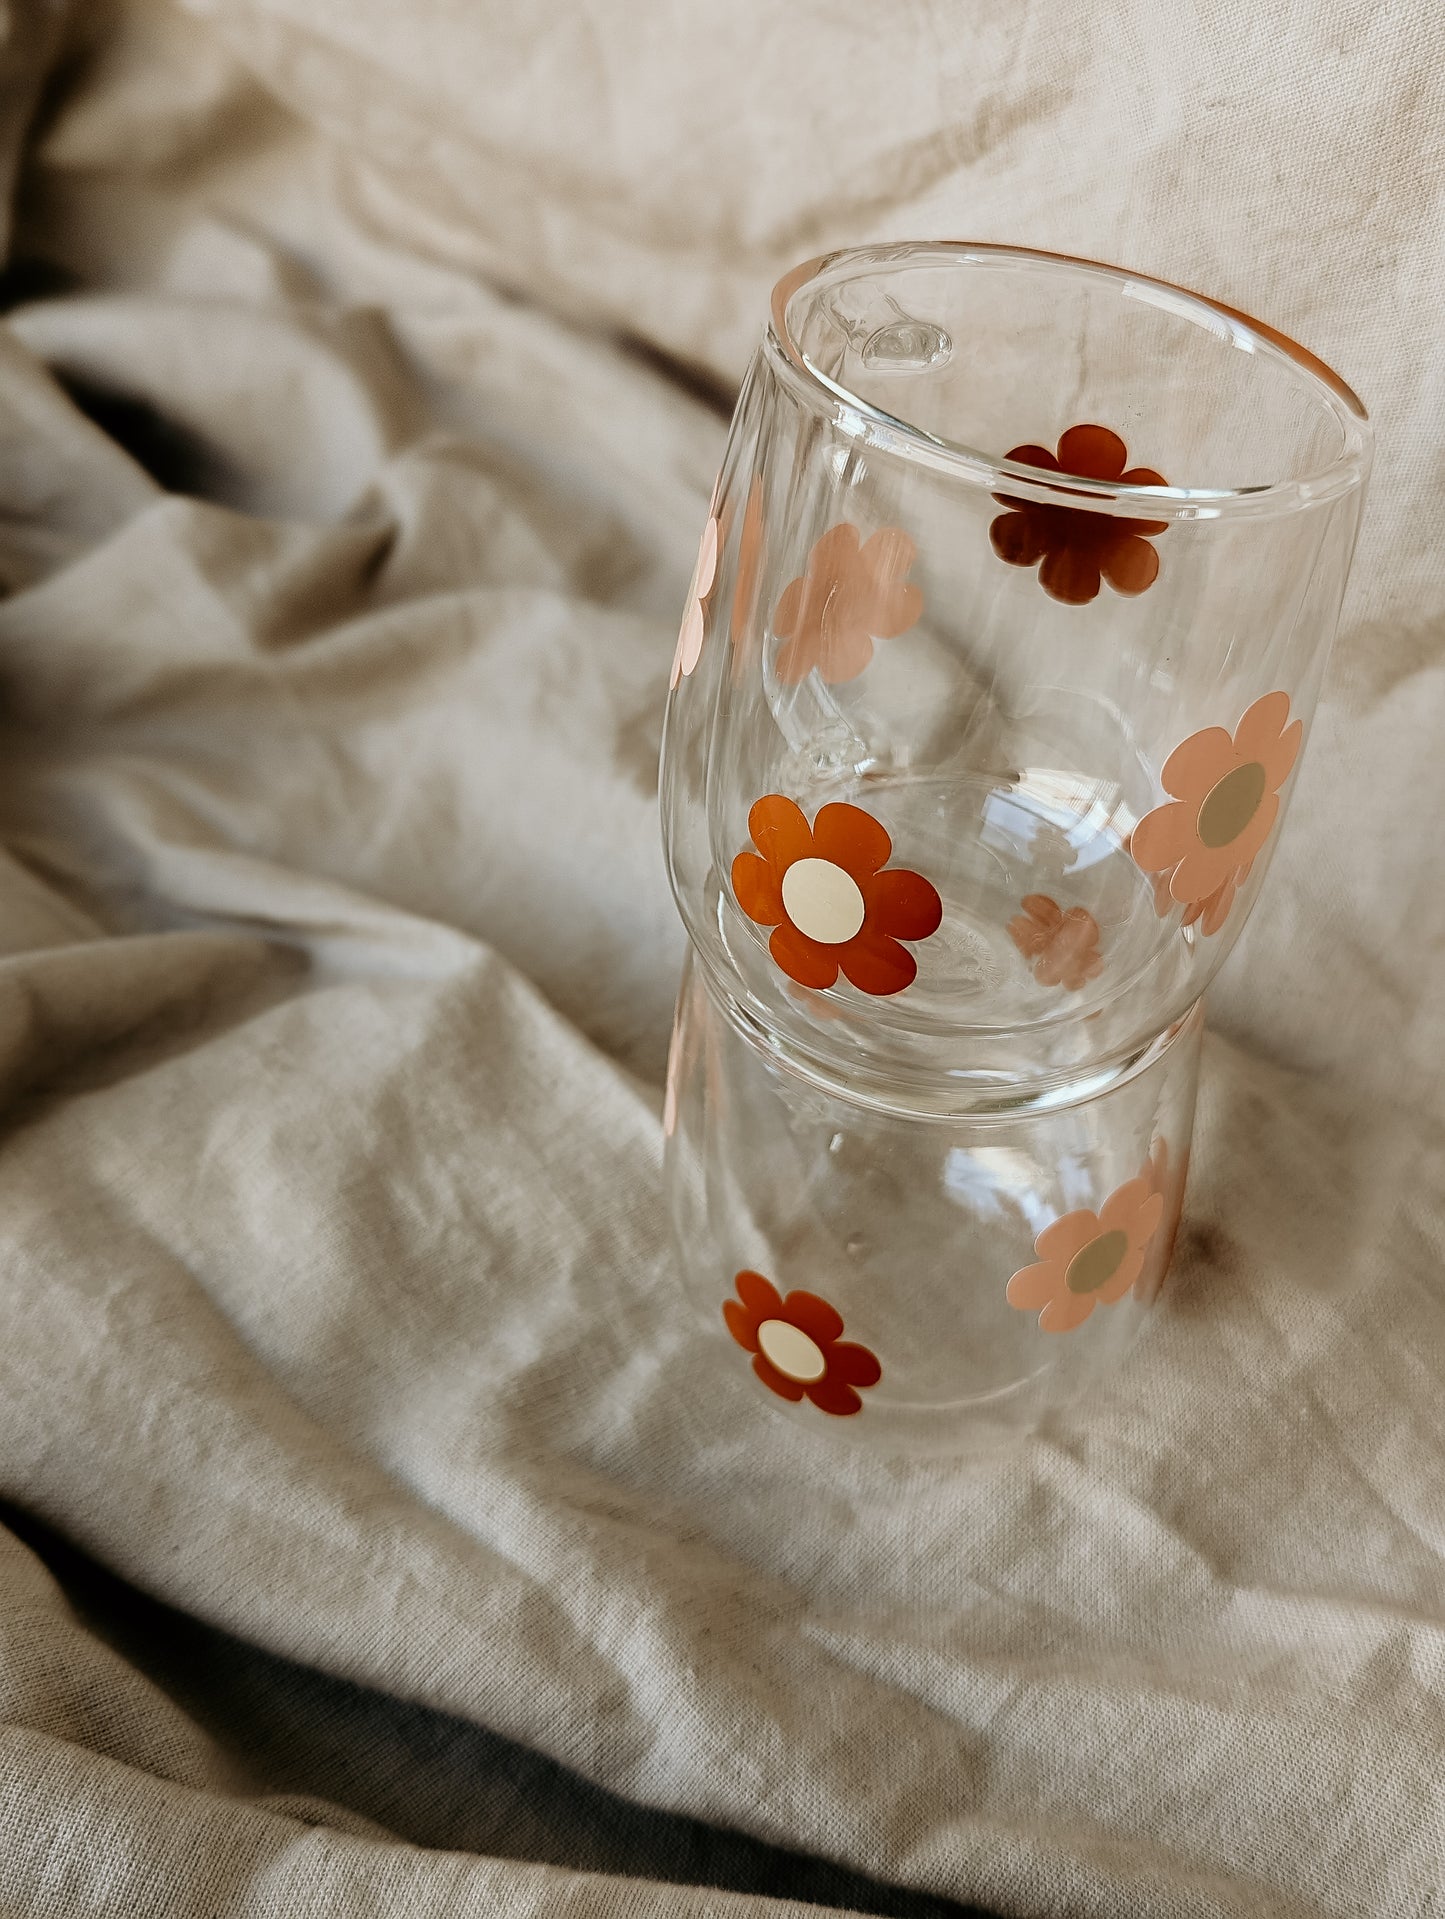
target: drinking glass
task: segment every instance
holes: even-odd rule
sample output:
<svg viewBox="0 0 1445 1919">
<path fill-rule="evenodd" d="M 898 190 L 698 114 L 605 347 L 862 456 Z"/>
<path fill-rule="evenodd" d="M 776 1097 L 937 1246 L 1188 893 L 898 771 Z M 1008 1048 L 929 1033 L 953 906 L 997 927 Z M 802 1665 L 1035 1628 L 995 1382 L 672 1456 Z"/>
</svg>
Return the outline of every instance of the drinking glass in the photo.
<svg viewBox="0 0 1445 1919">
<path fill-rule="evenodd" d="M 867 1412 L 869 1430 L 958 1432 L 966 1408 L 1017 1421 L 1114 1360 L 1162 1280 L 1189 1148 L 1203 993 L 1259 895 L 1312 716 L 1355 542 L 1371 446 L 1364 408 L 1334 372 L 1283 335 L 1215 301 L 1109 266 L 1007 247 L 928 243 L 848 250 L 800 266 L 774 290 L 771 323 L 745 382 L 699 549 L 674 660 L 662 759 L 662 813 L 669 873 L 692 947 L 670 1069 L 668 1179 L 684 1277 L 721 1344 L 799 1416 Z M 840 1363 L 880 1377 L 842 1381 L 829 1354 L 857 1345 Z"/>
</svg>

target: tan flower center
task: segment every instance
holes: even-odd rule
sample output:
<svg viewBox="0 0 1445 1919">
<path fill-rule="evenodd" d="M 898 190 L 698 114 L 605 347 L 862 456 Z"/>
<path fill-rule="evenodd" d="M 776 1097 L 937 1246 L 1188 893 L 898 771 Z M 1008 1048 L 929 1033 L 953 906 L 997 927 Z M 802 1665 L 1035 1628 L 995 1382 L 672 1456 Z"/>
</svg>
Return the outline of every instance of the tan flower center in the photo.
<svg viewBox="0 0 1445 1919">
<path fill-rule="evenodd" d="M 810 1336 L 790 1322 L 779 1319 L 767 1319 L 760 1324 L 757 1335 L 760 1349 L 770 1364 L 783 1376 L 800 1384 L 816 1383 L 827 1371 L 826 1359 L 820 1347 Z"/>
<path fill-rule="evenodd" d="M 1266 768 L 1260 762 L 1249 762 L 1234 769 L 1214 785 L 1201 804 L 1197 820 L 1197 832 L 1204 846 L 1212 850 L 1227 846 L 1243 832 L 1257 812 L 1267 787 Z"/>
<path fill-rule="evenodd" d="M 1127 1231 L 1115 1229 L 1091 1239 L 1073 1258 L 1066 1271 L 1066 1283 L 1070 1293 L 1087 1294 L 1097 1291 L 1116 1274 L 1128 1250 L 1129 1240 Z"/>
<path fill-rule="evenodd" d="M 789 865 L 782 879 L 782 902 L 792 924 L 807 937 L 822 944 L 840 944 L 853 938 L 864 924 L 865 904 L 862 892 L 850 874 L 831 862 L 816 858 L 806 858 Z"/>
</svg>

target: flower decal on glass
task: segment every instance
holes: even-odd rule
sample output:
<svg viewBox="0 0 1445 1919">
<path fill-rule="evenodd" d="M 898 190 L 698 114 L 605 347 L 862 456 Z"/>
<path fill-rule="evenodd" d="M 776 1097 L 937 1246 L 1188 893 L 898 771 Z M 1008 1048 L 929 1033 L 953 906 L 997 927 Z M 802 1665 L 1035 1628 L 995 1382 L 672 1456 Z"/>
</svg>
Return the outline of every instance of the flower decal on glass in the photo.
<svg viewBox="0 0 1445 1919">
<path fill-rule="evenodd" d="M 1159 1227 L 1149 1245 L 1143 1266 L 1134 1285 L 1134 1297 L 1145 1305 L 1152 1304 L 1157 1297 L 1170 1267 L 1181 1218 L 1189 1158 L 1188 1151 L 1172 1156 L 1167 1140 L 1159 1136 L 1154 1141 L 1142 1174 L 1152 1193 L 1161 1196 L 1163 1211 Z"/>
<path fill-rule="evenodd" d="M 874 817 L 847 803 L 830 803 L 819 810 L 812 828 L 796 802 L 775 793 L 756 801 L 749 814 L 749 829 L 756 852 L 743 851 L 733 860 L 732 889 L 743 912 L 755 923 L 773 928 L 768 948 L 775 963 L 799 986 L 831 989 L 841 972 L 860 992 L 886 997 L 904 990 L 916 978 L 917 962 L 899 941 L 920 941 L 937 931 L 943 915 L 939 893 L 923 876 L 905 869 L 883 870 L 893 851 L 889 835 Z"/>
<path fill-rule="evenodd" d="M 1099 950 L 1099 927 L 1093 915 L 1079 905 L 1063 910 L 1049 895 L 1029 894 L 1021 902 L 1022 911 L 1007 924 L 1010 937 L 1031 966 L 1033 977 L 1040 984 L 1078 990 L 1102 971 L 1103 960 Z"/>
<path fill-rule="evenodd" d="M 921 590 L 906 579 L 918 553 L 914 543 L 904 531 L 890 526 L 861 543 L 858 528 L 847 522 L 830 527 L 812 546 L 804 576 L 789 582 L 773 613 L 773 629 L 784 642 L 775 661 L 778 678 L 786 684 L 800 684 L 814 668 L 826 684 L 837 684 L 857 678 L 872 660 L 875 640 L 898 637 L 916 623 L 924 607 Z"/>
<path fill-rule="evenodd" d="M 992 521 L 989 534 L 995 554 L 1010 565 L 1039 568 L 1039 583 L 1051 598 L 1070 605 L 1088 604 L 1098 596 L 1101 580 L 1122 596 L 1139 595 L 1156 581 L 1160 561 L 1151 540 L 1166 531 L 1168 522 L 1117 518 L 1086 509 L 1031 502 L 996 493 L 995 500 L 1009 510 Z M 1082 424 L 1069 428 L 1059 440 L 1057 456 L 1032 442 L 1010 449 L 1007 459 L 1043 470 L 1134 487 L 1165 486 L 1168 482 L 1156 470 L 1140 467 L 1126 470 L 1127 448 L 1121 437 L 1101 425 Z"/>
<path fill-rule="evenodd" d="M 740 529 L 736 576 L 731 608 L 731 634 L 733 646 L 733 676 L 735 681 L 743 680 L 754 661 L 759 633 L 754 619 L 761 577 L 764 541 L 764 522 L 761 478 L 755 474 L 751 482 Z"/>
<path fill-rule="evenodd" d="M 1150 1180 L 1140 1175 L 1115 1190 L 1097 1214 L 1087 1208 L 1073 1211 L 1053 1221 L 1035 1239 L 1037 1262 L 1016 1272 L 1008 1283 L 1006 1299 L 1014 1308 L 1039 1311 L 1039 1327 L 1046 1332 L 1067 1332 L 1083 1324 L 1099 1304 L 1112 1304 L 1123 1298 L 1139 1279 L 1150 1243 L 1159 1226 L 1166 1202 L 1160 1193 L 1151 1191 Z"/>
<path fill-rule="evenodd" d="M 670 687 L 675 690 L 682 677 L 691 675 L 699 662 L 705 633 L 705 607 L 715 581 L 718 561 L 720 528 L 715 510 L 710 510 L 701 538 L 671 672 Z"/>
<path fill-rule="evenodd" d="M 1271 833 L 1279 812 L 1278 792 L 1296 762 L 1302 739 L 1302 721 L 1289 721 L 1289 695 L 1277 690 L 1252 703 L 1232 735 L 1220 726 L 1194 733 L 1171 753 L 1159 775 L 1171 800 L 1147 813 L 1133 829 L 1129 849 L 1140 868 L 1155 876 L 1156 907 L 1166 912 L 1166 899 L 1185 906 L 1184 924 L 1199 922 L 1206 936 L 1223 926 L 1235 896 Z"/>
<path fill-rule="evenodd" d="M 753 1271 L 742 1271 L 734 1282 L 739 1299 L 725 1301 L 722 1312 L 733 1339 L 753 1357 L 753 1372 L 774 1394 L 795 1403 L 806 1397 L 819 1411 L 838 1416 L 850 1416 L 862 1410 L 861 1392 L 877 1384 L 883 1371 L 877 1357 L 864 1345 L 841 1341 L 844 1319 L 821 1297 L 805 1291 L 792 1291 L 784 1299 L 767 1279 Z"/>
</svg>

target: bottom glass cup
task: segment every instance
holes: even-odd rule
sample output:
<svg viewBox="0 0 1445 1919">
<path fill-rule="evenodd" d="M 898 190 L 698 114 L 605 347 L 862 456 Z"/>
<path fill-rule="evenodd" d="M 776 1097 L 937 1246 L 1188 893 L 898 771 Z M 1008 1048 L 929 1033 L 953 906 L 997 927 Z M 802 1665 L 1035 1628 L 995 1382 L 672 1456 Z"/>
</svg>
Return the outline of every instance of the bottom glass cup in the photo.
<svg viewBox="0 0 1445 1919">
<path fill-rule="evenodd" d="M 1202 1002 L 1103 1086 L 1093 1080 L 1070 1098 L 950 1115 L 871 1103 L 789 1059 L 689 958 L 684 971 L 668 1073 L 666 1179 L 681 1275 L 714 1345 L 717 1373 L 766 1407 L 897 1450 L 938 1450 L 1033 1426 L 1044 1412 L 1078 1395 L 1119 1362 L 1165 1279 L 1179 1222 L 1192 1130 L 1202 1026 Z"/>
</svg>

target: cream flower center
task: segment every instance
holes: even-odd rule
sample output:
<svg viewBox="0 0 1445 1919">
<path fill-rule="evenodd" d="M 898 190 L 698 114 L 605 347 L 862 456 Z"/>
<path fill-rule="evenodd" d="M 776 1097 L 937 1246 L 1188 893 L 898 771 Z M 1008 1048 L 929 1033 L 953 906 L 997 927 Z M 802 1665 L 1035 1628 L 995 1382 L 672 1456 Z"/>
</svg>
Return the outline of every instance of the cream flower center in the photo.
<svg viewBox="0 0 1445 1919">
<path fill-rule="evenodd" d="M 1257 762 L 1250 762 L 1233 769 L 1213 786 L 1201 804 L 1197 820 L 1197 831 L 1203 845 L 1212 850 L 1227 846 L 1243 832 L 1257 812 L 1266 790 L 1267 776 L 1264 764 Z"/>
<path fill-rule="evenodd" d="M 820 858 L 806 858 L 789 865 L 782 879 L 782 900 L 790 922 L 806 937 L 823 944 L 841 944 L 853 938 L 864 924 L 865 900 L 855 880 L 843 868 Z"/>
<path fill-rule="evenodd" d="M 1073 1258 L 1066 1271 L 1066 1283 L 1070 1293 L 1087 1294 L 1097 1291 L 1116 1274 L 1128 1250 L 1129 1240 L 1127 1231 L 1115 1229 L 1091 1239 Z"/>
<path fill-rule="evenodd" d="M 801 1384 L 815 1383 L 826 1374 L 827 1364 L 821 1348 L 810 1336 L 790 1322 L 778 1318 L 762 1321 L 757 1334 L 760 1349 L 767 1360 L 784 1377 Z"/>
</svg>

